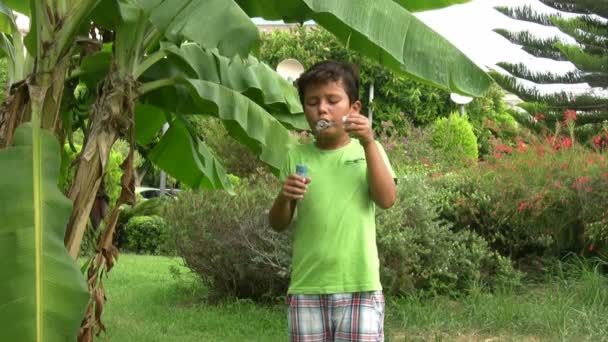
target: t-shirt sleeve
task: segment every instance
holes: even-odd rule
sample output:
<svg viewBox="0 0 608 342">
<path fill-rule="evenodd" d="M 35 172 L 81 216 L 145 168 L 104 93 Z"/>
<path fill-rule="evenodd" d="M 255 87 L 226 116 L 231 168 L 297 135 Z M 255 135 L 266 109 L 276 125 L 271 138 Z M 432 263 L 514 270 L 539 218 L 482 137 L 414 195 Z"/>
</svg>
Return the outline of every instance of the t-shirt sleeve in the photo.
<svg viewBox="0 0 608 342">
<path fill-rule="evenodd" d="M 376 144 L 383 160 L 388 169 L 391 176 L 395 181 L 396 182 L 397 182 L 397 178 L 395 173 L 390 162 L 384 149 L 382 145 L 377 141 L 375 141 Z"/>
</svg>

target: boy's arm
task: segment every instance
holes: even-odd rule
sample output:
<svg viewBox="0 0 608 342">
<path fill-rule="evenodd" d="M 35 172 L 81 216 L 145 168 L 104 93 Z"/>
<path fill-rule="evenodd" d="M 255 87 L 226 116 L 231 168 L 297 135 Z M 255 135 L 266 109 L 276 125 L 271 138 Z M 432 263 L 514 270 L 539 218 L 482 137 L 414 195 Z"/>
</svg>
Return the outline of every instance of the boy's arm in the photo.
<svg viewBox="0 0 608 342">
<path fill-rule="evenodd" d="M 277 196 L 269 213 L 269 221 L 272 228 L 277 231 L 283 231 L 291 222 L 295 209 L 297 200 L 303 198 L 306 191 L 307 185 L 312 180 L 309 178 L 305 178 L 295 175 L 291 175 L 286 178 L 278 197 Z"/>
<path fill-rule="evenodd" d="M 392 207 L 396 199 L 396 188 L 394 180 L 388 167 L 383 159 L 380 151 L 374 140 L 374 135 L 369 120 L 364 115 L 357 114 L 347 116 L 345 130 L 350 134 L 359 140 L 364 149 L 367 163 L 368 181 L 372 199 L 380 208 L 387 209 Z"/>
<path fill-rule="evenodd" d="M 280 193 L 276 198 L 271 209 L 269 213 L 269 221 L 272 228 L 276 231 L 283 231 L 290 224 L 293 217 L 294 212 L 295 208 L 295 201 L 285 201 L 282 197 Z"/>
<path fill-rule="evenodd" d="M 370 193 L 373 200 L 380 208 L 387 209 L 392 207 L 396 199 L 396 189 L 395 182 L 386 164 L 383 159 L 376 143 L 373 141 L 363 146 L 365 151 L 368 175 L 368 181 L 370 189 Z"/>
</svg>

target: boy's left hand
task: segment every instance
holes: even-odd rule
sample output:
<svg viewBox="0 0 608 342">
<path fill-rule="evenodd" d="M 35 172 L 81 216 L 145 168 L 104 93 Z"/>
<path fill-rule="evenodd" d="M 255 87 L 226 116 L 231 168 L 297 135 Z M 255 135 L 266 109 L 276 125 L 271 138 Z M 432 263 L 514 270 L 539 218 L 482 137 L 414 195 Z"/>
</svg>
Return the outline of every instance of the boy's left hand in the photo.
<svg viewBox="0 0 608 342">
<path fill-rule="evenodd" d="M 346 121 L 344 123 L 345 131 L 350 135 L 355 138 L 359 140 L 360 144 L 365 147 L 374 142 L 374 134 L 369 121 L 367 117 L 362 115 L 359 113 L 348 114 Z"/>
</svg>

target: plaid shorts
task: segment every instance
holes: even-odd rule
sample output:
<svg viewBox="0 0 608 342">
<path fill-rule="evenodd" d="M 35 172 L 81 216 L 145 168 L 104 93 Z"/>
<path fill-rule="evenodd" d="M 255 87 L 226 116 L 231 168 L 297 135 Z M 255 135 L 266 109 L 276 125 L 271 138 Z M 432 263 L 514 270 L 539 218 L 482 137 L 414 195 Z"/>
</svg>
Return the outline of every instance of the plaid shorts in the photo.
<svg viewBox="0 0 608 342">
<path fill-rule="evenodd" d="M 384 341 L 383 325 L 384 321 L 384 297 L 381 291 L 362 292 L 338 294 L 316 295 L 288 295 L 287 300 L 289 305 L 288 312 L 288 321 L 290 341 L 295 342 L 326 341 Z"/>
</svg>

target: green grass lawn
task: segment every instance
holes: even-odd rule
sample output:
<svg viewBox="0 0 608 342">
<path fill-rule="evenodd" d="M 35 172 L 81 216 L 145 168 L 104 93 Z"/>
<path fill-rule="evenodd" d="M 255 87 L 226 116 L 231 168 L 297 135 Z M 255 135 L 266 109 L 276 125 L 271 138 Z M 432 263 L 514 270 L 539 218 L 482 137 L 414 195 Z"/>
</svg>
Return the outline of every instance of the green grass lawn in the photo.
<svg viewBox="0 0 608 342">
<path fill-rule="evenodd" d="M 608 279 L 591 270 L 580 270 L 552 278 L 542 286 L 530 287 L 520 293 L 509 291 L 492 294 L 475 292 L 457 300 L 444 297 L 424 298 L 413 296 L 406 298 L 387 298 L 386 331 L 388 341 L 608 341 Z M 261 306 L 245 300 L 235 300 L 218 304 L 208 304 L 205 300 L 205 289 L 200 286 L 178 259 L 165 257 L 122 255 L 106 281 L 107 301 L 104 316 L 109 341 L 287 341 L 286 307 L 280 302 L 273 306 Z"/>
</svg>

